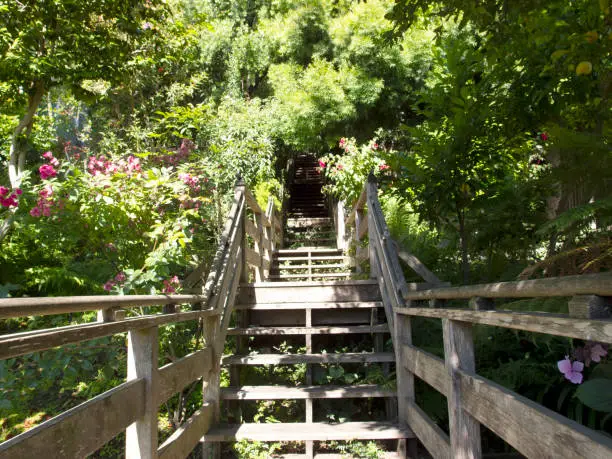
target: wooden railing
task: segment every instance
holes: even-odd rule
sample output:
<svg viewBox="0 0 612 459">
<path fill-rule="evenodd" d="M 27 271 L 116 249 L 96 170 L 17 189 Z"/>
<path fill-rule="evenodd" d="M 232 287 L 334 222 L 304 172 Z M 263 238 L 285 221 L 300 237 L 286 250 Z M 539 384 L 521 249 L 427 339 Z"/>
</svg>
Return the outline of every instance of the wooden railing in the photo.
<svg viewBox="0 0 612 459">
<path fill-rule="evenodd" d="M 98 322 L 0 336 L 0 359 L 7 359 L 64 345 L 127 332 L 127 382 L 50 419 L 22 434 L 0 444 L 0 458 L 54 457 L 83 457 L 94 452 L 121 432 L 126 431 L 126 458 L 171 458 L 186 457 L 198 443 L 211 424 L 218 420 L 220 362 L 237 289 L 240 283 L 248 280 L 248 266 L 255 269 L 255 277 L 264 278 L 271 252 L 278 242 L 279 223 L 271 200 L 265 215 L 244 183 L 239 182 L 235 189 L 234 201 L 208 274 L 204 276 L 205 266 L 198 267 L 184 282 L 194 294 L 166 295 L 91 296 L 0 299 L 0 319 L 37 315 L 48 315 L 98 310 Z M 158 369 L 158 330 L 161 325 L 202 319 L 204 344 L 203 348 Z M 173 395 L 199 379 L 203 381 L 203 398 L 201 407 L 162 444 L 158 446 L 158 407 Z M 164 313 L 125 318 L 129 308 L 162 305 Z M 214 453 L 214 445 L 205 444 L 205 454 Z M 254 248 L 247 247 L 246 233 L 253 239 Z M 255 226 L 247 216 L 247 208 L 252 211 Z M 185 304 L 192 310 L 182 310 Z"/>
<path fill-rule="evenodd" d="M 378 278 L 388 321 L 393 328 L 398 394 L 399 420 L 408 424 L 434 458 L 481 458 L 480 422 L 525 456 L 536 458 L 594 458 L 612 457 L 612 439 L 567 418 L 476 374 L 472 324 L 480 324 L 608 343 L 612 343 L 612 322 L 609 318 L 612 304 L 612 273 L 455 287 L 439 286 L 436 277 L 411 254 L 404 253 L 403 259 L 427 282 L 407 285 L 399 265 L 400 255 L 390 236 L 379 204 L 375 180 L 371 177 L 346 222 L 347 229 L 354 224 L 354 239 L 358 241 L 369 235 L 369 256 L 372 277 Z M 568 315 L 533 312 L 494 311 L 494 298 L 534 298 L 538 297 L 571 297 Z M 412 317 L 440 318 L 443 322 L 444 359 L 431 355 L 412 344 Z M 415 375 L 447 398 L 449 417 L 448 436 L 415 402 L 414 382 Z M 444 308 L 446 300 L 464 300 L 469 302 L 469 308 Z M 365 257 L 357 251 L 357 259 Z M 427 307 L 419 307 L 424 301 Z"/>
</svg>

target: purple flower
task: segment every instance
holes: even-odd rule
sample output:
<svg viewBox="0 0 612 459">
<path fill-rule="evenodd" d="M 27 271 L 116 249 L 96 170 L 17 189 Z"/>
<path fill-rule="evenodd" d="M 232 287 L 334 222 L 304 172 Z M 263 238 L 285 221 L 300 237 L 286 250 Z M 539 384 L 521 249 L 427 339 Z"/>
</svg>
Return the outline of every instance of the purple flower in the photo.
<svg viewBox="0 0 612 459">
<path fill-rule="evenodd" d="M 571 362 L 568 355 L 564 360 L 558 361 L 558 367 L 560 372 L 564 374 L 565 378 L 575 384 L 581 384 L 583 380 L 582 372 L 584 368 L 584 363 L 577 361 Z"/>
<path fill-rule="evenodd" d="M 602 345 L 598 343 L 591 347 L 591 360 L 594 362 L 600 362 L 601 358 L 606 356 L 607 355 L 607 351 Z"/>
</svg>

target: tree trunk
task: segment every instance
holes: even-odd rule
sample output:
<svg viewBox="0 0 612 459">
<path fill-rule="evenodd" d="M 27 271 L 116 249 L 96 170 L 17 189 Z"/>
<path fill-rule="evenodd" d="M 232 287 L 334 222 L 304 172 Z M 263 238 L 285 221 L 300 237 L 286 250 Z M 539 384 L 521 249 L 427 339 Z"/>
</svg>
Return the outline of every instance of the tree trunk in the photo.
<svg viewBox="0 0 612 459">
<path fill-rule="evenodd" d="M 27 109 L 25 114 L 13 132 L 11 140 L 9 166 L 9 178 L 12 188 L 17 188 L 21 182 L 21 178 L 25 169 L 26 152 L 20 148 L 21 138 L 25 130 L 27 139 L 31 131 L 34 117 L 45 92 L 45 88 L 43 82 L 39 81 L 32 84 L 32 91 L 29 96 Z"/>
</svg>

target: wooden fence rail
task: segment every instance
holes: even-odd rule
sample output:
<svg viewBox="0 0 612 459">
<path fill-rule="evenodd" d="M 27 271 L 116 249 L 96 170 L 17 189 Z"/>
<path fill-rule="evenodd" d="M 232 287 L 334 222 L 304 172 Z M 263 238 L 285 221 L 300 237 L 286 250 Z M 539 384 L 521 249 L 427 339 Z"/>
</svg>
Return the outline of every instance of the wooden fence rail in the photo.
<svg viewBox="0 0 612 459">
<path fill-rule="evenodd" d="M 399 264 L 400 252 L 391 239 L 380 207 L 375 179 L 371 176 L 356 204 L 344 223 L 346 228 L 353 228 L 352 241 L 358 243 L 368 236 L 371 275 L 378 279 L 389 324 L 393 325 L 398 395 L 399 419 L 409 425 L 417 437 L 435 458 L 481 458 L 480 424 L 486 426 L 525 456 L 536 458 L 599 458 L 612 457 L 612 439 L 565 417 L 476 374 L 472 330 L 474 323 L 612 344 L 612 273 L 455 287 L 447 287 L 412 254 L 402 250 L 401 257 L 425 282 L 417 286 L 406 284 Z M 440 318 L 443 323 L 444 360 L 432 355 L 412 345 L 412 317 Z M 448 435 L 416 404 L 414 396 L 414 381 L 415 375 L 447 398 L 449 415 Z M 569 315 L 495 310 L 494 299 L 536 298 L 541 297 L 569 297 Z M 465 300 L 469 308 L 444 308 L 445 301 Z M 357 251 L 357 261 L 365 257 Z"/>
<path fill-rule="evenodd" d="M 126 458 L 173 458 L 186 457 L 202 439 L 203 435 L 218 418 L 220 364 L 235 297 L 240 282 L 248 281 L 249 267 L 254 268 L 256 280 L 263 280 L 267 274 L 272 251 L 280 244 L 280 222 L 270 198 L 265 215 L 244 183 L 239 182 L 235 189 L 234 201 L 207 276 L 203 277 L 207 266 L 198 267 L 184 282 L 191 294 L 169 295 L 93 296 L 0 299 L 0 320 L 26 316 L 98 311 L 98 322 L 0 336 L 0 359 L 7 359 L 64 345 L 128 332 L 128 374 L 126 382 L 100 395 L 56 416 L 0 445 L 0 459 L 28 457 L 83 457 L 94 452 L 121 432 L 126 431 Z M 158 369 L 159 326 L 190 320 L 203 320 L 203 348 Z M 158 446 L 158 407 L 172 396 L 199 379 L 203 384 L 203 399 L 201 407 L 162 444 Z M 129 308 L 163 306 L 163 313 L 126 318 Z M 214 445 L 204 444 L 204 458 L 216 453 Z M 247 208 L 252 212 L 253 220 L 247 218 Z M 181 310 L 185 304 L 190 310 Z"/>
</svg>

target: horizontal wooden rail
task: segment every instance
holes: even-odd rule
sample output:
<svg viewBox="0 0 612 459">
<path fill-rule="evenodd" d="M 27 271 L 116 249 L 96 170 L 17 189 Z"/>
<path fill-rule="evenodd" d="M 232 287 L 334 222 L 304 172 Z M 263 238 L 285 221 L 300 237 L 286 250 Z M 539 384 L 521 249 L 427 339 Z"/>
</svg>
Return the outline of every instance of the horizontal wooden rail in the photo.
<svg viewBox="0 0 612 459">
<path fill-rule="evenodd" d="M 29 298 L 9 298 L 0 300 L 0 319 L 5 319 L 29 316 L 58 314 L 93 311 L 103 309 L 171 305 L 206 303 L 207 297 L 203 295 L 190 295 L 179 294 L 175 295 L 139 295 L 111 296 L 107 295 Z"/>
<path fill-rule="evenodd" d="M 212 347 L 208 347 L 192 353 L 176 361 L 159 368 L 159 388 L 157 404 L 160 405 L 166 401 L 172 396 L 183 389 L 189 384 L 208 374 L 214 364 L 214 355 L 212 351 Z"/>
<path fill-rule="evenodd" d="M 203 310 L 177 313 L 173 314 L 161 314 L 123 320 L 118 322 L 84 324 L 6 335 L 0 337 L 0 359 L 6 359 L 59 346 L 100 338 L 130 331 L 168 324 L 194 320 L 219 314 L 218 310 Z"/>
<path fill-rule="evenodd" d="M 505 282 L 455 287 L 444 287 L 408 293 L 403 297 L 407 300 L 451 299 L 469 299 L 474 297 L 493 298 L 524 298 L 569 296 L 585 294 L 589 295 L 612 296 L 612 273 L 604 273 L 602 274 L 588 274 L 577 276 L 572 276 L 519 281 Z"/>
<path fill-rule="evenodd" d="M 75 407 L 35 427 L 0 444 L 0 459 L 31 458 L 84 457 L 94 452 L 143 415 L 145 410 L 144 396 L 145 390 L 145 380 L 137 379 L 122 384 Z"/>
<path fill-rule="evenodd" d="M 413 316 L 451 319 L 457 321 L 515 329 L 527 331 L 608 343 L 612 343 L 612 321 L 608 320 L 582 319 L 574 318 L 564 315 L 544 313 L 530 313 L 507 311 L 475 311 L 467 309 L 408 308 L 395 308 L 395 313 L 404 315 Z"/>
<path fill-rule="evenodd" d="M 207 432 L 211 426 L 214 419 L 214 411 L 215 407 L 213 404 L 205 402 L 201 407 L 162 444 L 158 449 L 158 459 L 183 459 L 189 456 L 191 452 L 200 440 L 203 434 Z"/>
</svg>

